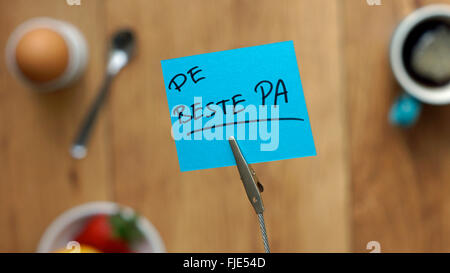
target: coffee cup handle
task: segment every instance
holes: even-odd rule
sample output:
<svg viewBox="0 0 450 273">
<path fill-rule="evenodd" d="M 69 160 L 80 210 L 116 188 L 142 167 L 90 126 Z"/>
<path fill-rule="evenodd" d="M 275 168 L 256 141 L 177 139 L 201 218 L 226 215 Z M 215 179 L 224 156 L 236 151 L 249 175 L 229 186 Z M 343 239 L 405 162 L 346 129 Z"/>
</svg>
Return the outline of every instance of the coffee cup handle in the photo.
<svg viewBox="0 0 450 273">
<path fill-rule="evenodd" d="M 410 127 L 415 124 L 418 119 L 419 118 L 422 106 L 420 102 L 416 99 L 407 93 L 404 93 L 398 97 L 395 102 L 392 106 L 389 115 L 389 120 L 393 125 L 405 128 Z"/>
</svg>

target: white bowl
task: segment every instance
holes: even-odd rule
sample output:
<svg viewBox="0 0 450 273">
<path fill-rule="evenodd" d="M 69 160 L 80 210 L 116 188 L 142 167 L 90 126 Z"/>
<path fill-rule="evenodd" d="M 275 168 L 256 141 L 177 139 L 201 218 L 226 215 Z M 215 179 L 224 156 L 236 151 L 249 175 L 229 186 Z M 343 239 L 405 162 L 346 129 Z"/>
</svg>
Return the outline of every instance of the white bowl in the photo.
<svg viewBox="0 0 450 273">
<path fill-rule="evenodd" d="M 72 241 L 75 237 L 82 229 L 91 217 L 100 214 L 106 214 L 110 215 L 115 213 L 120 209 L 126 211 L 134 212 L 131 208 L 119 205 L 112 202 L 93 202 L 75 207 L 65 212 L 61 215 L 47 228 L 38 245 L 37 252 L 42 253 L 47 253 L 68 247 L 68 243 Z M 159 234 L 154 226 L 145 218 L 140 216 L 138 220 L 138 226 L 144 235 L 144 239 L 138 244 L 132 246 L 132 251 L 139 253 L 156 253 L 165 252 L 165 246 Z"/>
</svg>

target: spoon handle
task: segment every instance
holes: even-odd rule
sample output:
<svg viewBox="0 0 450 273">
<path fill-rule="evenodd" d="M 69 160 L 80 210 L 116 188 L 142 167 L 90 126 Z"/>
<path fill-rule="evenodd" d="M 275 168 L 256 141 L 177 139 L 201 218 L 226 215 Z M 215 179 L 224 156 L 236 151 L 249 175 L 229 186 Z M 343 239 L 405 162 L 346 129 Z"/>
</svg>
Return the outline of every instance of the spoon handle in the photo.
<svg viewBox="0 0 450 273">
<path fill-rule="evenodd" d="M 107 75 L 104 80 L 103 84 L 95 100 L 91 106 L 90 110 L 85 117 L 73 144 L 70 151 L 72 157 L 76 159 L 81 159 L 85 157 L 87 153 L 87 149 L 86 145 L 88 140 L 97 116 L 107 96 L 110 85 L 112 81 L 113 76 Z"/>
</svg>

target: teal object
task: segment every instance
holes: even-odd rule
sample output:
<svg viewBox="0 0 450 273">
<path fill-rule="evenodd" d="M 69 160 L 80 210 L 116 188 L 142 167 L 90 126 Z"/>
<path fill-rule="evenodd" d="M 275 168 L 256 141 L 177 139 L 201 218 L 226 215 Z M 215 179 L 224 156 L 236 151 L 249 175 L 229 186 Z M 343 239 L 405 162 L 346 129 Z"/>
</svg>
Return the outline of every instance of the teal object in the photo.
<svg viewBox="0 0 450 273">
<path fill-rule="evenodd" d="M 390 122 L 394 125 L 405 128 L 410 127 L 415 124 L 419 117 L 421 112 L 422 104 L 416 99 L 410 95 L 405 93 L 398 97 L 396 101 L 391 108 L 390 112 L 389 117 Z"/>
</svg>

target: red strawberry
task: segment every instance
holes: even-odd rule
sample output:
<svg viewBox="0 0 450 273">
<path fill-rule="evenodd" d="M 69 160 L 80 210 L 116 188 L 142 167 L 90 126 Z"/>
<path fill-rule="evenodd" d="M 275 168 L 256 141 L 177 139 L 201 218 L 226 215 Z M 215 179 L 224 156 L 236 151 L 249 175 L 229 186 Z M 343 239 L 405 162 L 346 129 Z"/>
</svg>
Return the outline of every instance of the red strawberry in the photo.
<svg viewBox="0 0 450 273">
<path fill-rule="evenodd" d="M 120 213 L 112 215 L 97 215 L 91 218 L 80 234 L 74 239 L 81 244 L 89 245 L 103 252 L 110 253 L 126 253 L 131 252 L 130 248 L 130 244 L 141 238 L 142 235 L 136 224 L 137 216 L 132 214 L 132 217 L 125 217 Z"/>
</svg>

